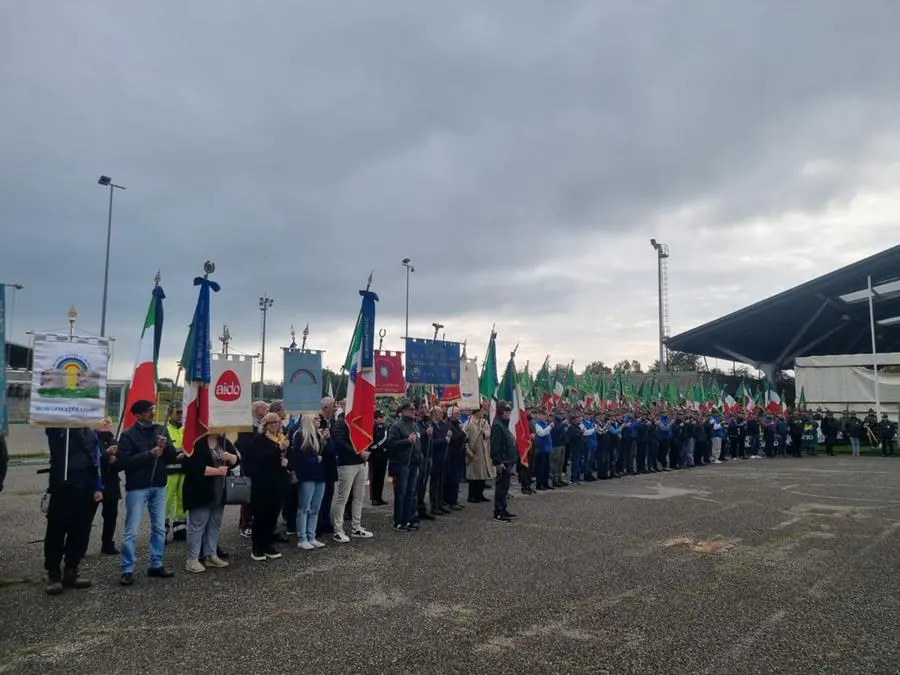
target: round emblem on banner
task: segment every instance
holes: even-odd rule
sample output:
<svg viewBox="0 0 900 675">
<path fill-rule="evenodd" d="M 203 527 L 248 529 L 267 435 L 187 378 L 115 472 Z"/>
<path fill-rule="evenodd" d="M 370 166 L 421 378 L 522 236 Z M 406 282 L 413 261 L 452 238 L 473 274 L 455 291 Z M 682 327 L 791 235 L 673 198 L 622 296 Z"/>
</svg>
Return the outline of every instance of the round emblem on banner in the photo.
<svg viewBox="0 0 900 675">
<path fill-rule="evenodd" d="M 225 402 L 232 402 L 238 400 L 241 395 L 241 384 L 239 379 L 234 370 L 229 369 L 224 371 L 217 381 L 214 388 L 214 396 L 219 400 Z"/>
<path fill-rule="evenodd" d="M 390 375 L 390 371 L 389 367 L 385 364 L 381 364 L 379 368 L 378 373 L 381 378 L 387 379 Z"/>
</svg>

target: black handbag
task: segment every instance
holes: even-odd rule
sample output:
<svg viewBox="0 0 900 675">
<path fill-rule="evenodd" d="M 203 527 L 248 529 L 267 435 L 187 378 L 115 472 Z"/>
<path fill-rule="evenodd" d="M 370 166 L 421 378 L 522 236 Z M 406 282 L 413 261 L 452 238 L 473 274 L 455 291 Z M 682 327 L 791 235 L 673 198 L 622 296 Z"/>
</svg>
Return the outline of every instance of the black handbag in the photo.
<svg viewBox="0 0 900 675">
<path fill-rule="evenodd" d="M 241 476 L 227 475 L 224 480 L 225 488 L 223 501 L 225 505 L 247 505 L 251 503 L 251 479 L 246 476 Z"/>
</svg>

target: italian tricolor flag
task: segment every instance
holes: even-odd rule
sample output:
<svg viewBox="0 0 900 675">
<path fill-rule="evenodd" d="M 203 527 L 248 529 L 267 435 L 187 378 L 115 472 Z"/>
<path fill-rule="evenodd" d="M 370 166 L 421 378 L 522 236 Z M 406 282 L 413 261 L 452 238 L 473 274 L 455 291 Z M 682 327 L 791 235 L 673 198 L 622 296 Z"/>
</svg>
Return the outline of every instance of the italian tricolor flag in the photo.
<svg viewBox="0 0 900 675">
<path fill-rule="evenodd" d="M 379 298 L 373 291 L 359 291 L 363 298 L 348 357 L 349 371 L 346 399 L 345 422 L 348 427 L 351 444 L 357 453 L 362 453 L 370 447 L 373 439 L 375 404 L 375 371 L 374 356 L 375 304 Z"/>
<path fill-rule="evenodd" d="M 510 403 L 512 409 L 509 428 L 516 440 L 519 455 L 523 465 L 528 466 L 527 454 L 531 444 L 531 432 L 527 417 L 523 393 L 517 379 L 514 359 L 512 356 L 509 361 L 503 378 L 497 390 L 497 399 Z"/>
<path fill-rule="evenodd" d="M 134 370 L 125 400 L 123 428 L 128 428 L 136 422 L 134 416 L 130 411 L 131 407 L 136 401 L 145 400 L 155 403 L 157 399 L 157 365 L 160 348 L 163 323 L 163 308 L 162 301 L 165 297 L 162 287 L 157 284 L 154 288 L 142 331 Z"/>
</svg>

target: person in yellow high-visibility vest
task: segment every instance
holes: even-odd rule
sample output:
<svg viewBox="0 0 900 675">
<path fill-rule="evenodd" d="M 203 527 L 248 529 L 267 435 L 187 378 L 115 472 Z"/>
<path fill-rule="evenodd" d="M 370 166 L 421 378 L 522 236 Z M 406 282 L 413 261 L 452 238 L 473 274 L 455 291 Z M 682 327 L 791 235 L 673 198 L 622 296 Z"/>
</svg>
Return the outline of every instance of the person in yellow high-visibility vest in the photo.
<svg viewBox="0 0 900 675">
<path fill-rule="evenodd" d="M 170 532 L 173 540 L 180 541 L 186 540 L 186 515 L 184 511 L 182 499 L 182 491 L 184 476 L 180 461 L 184 458 L 183 447 L 183 435 L 184 431 L 182 420 L 183 411 L 182 402 L 173 400 L 169 404 L 167 412 L 166 431 L 168 436 L 178 453 L 179 464 L 175 467 L 169 466 L 166 490 L 165 512 L 167 539 Z"/>
</svg>

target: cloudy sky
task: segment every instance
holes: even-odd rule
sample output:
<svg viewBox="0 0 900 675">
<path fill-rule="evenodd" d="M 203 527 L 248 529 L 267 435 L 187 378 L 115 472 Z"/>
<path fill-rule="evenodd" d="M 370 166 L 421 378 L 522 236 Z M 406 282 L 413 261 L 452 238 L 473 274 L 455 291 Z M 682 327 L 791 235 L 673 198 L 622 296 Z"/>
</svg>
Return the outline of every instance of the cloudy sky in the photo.
<svg viewBox="0 0 900 675">
<path fill-rule="evenodd" d="M 25 284 L 17 296 L 13 332 L 21 342 L 26 330 L 62 328 L 69 305 L 77 305 L 79 329 L 99 333 L 108 193 L 95 182 L 101 173 L 128 187 L 114 202 L 108 334 L 117 337 L 113 375 L 127 377 L 157 269 L 168 297 L 161 371 L 173 375 L 196 297 L 191 281 L 207 258 L 215 261 L 222 290 L 213 301 L 213 329 L 229 324 L 235 352 L 259 352 L 259 295 L 275 298 L 269 317 L 267 379 L 281 379 L 280 347 L 288 344 L 290 326 L 310 325 L 310 346 L 327 350 L 326 364 L 341 363 L 358 308 L 358 290 L 373 269 L 386 348 L 402 347 L 406 256 L 412 259 L 410 334 L 430 337 L 434 320 L 446 324 L 446 339 L 469 340 L 470 354 L 482 356 L 492 323 L 496 321 L 501 355 L 520 342 L 519 362 L 539 363 L 548 352 L 561 362 L 635 358 L 647 364 L 656 357 L 656 262 L 650 236 L 669 244 L 671 329 L 674 334 L 891 245 L 900 231 L 900 6 L 884 0 L 739 0 L 719 1 L 546 0 L 427 2 L 416 0 L 269 3 L 265 12 L 244 1 L 138 3 L 44 0 L 9 4 L 0 11 L 0 88 L 4 100 L 0 140 L 0 282 Z"/>
</svg>

